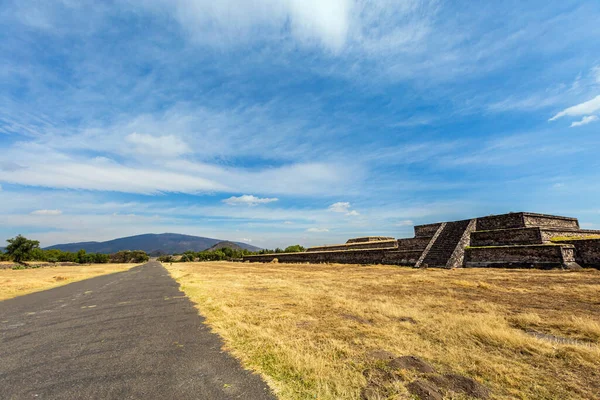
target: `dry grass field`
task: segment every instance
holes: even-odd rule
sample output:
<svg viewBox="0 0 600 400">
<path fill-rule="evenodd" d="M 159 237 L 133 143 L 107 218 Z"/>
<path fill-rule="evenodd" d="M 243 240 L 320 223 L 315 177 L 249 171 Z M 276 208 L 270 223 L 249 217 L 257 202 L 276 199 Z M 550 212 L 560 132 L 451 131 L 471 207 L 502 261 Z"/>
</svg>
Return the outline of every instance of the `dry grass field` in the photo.
<svg viewBox="0 0 600 400">
<path fill-rule="evenodd" d="M 91 265 L 61 266 L 19 270 L 5 269 L 0 269 L 0 301 L 22 295 L 55 287 L 105 274 L 124 271 L 129 269 L 138 264 L 97 264 Z"/>
<path fill-rule="evenodd" d="M 433 366 L 438 374 L 457 374 L 472 378 L 489 389 L 491 399 L 600 399 L 600 271 L 588 270 L 582 272 L 468 269 L 446 270 L 433 269 L 423 270 L 385 266 L 260 264 L 210 262 L 165 265 L 206 318 L 211 327 L 224 338 L 227 348 L 249 368 L 261 373 L 281 399 L 359 399 L 362 392 L 370 399 L 411 399 L 406 387 L 413 381 L 435 382 L 447 399 L 470 398 L 458 389 L 448 389 L 440 376 L 392 367 L 382 360 L 388 352 L 398 356 L 416 356 Z"/>
</svg>

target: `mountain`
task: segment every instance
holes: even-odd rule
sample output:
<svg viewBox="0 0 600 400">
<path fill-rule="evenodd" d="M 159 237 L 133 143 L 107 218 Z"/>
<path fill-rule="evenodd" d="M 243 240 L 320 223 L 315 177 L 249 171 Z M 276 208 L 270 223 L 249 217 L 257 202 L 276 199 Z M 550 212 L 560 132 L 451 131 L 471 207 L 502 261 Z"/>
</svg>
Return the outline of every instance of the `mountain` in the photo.
<svg viewBox="0 0 600 400">
<path fill-rule="evenodd" d="M 64 251 L 76 252 L 82 248 L 89 253 L 100 253 L 109 254 L 124 250 L 142 250 L 150 254 L 169 254 L 182 253 L 188 250 L 197 251 L 203 251 L 225 241 L 217 239 L 178 234 L 170 233 L 163 234 L 146 234 L 120 238 L 103 242 L 84 242 L 63 244 L 59 244 L 47 247 L 45 249 L 57 249 Z M 260 248 L 239 242 L 226 242 L 233 243 L 243 249 L 254 251 L 260 250 Z"/>
</svg>

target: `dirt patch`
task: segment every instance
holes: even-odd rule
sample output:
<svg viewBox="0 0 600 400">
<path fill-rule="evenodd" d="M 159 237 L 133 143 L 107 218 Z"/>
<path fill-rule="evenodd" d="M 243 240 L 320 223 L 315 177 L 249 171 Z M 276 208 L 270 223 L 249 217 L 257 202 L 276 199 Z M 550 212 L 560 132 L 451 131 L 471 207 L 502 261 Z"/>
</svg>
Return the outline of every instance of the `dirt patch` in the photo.
<svg viewBox="0 0 600 400">
<path fill-rule="evenodd" d="M 421 400 L 443 400 L 443 396 L 439 388 L 432 383 L 424 380 L 419 379 L 410 383 L 406 386 L 409 392 L 416 397 Z"/>
<path fill-rule="evenodd" d="M 300 321 L 296 323 L 296 327 L 303 329 L 306 329 L 311 327 L 314 326 L 314 322 L 310 321 Z"/>
<path fill-rule="evenodd" d="M 246 288 L 246 290 L 253 291 L 258 291 L 262 292 L 264 291 L 268 291 L 269 289 L 265 287 L 249 287 L 251 288 Z"/>
<path fill-rule="evenodd" d="M 392 359 L 389 364 L 389 367 L 393 369 L 402 369 L 413 370 L 420 373 L 435 373 L 435 369 L 430 365 L 424 361 L 417 357 L 413 356 L 402 356 Z"/>
<path fill-rule="evenodd" d="M 456 393 L 462 393 L 474 398 L 481 399 L 489 399 L 490 392 L 488 388 L 471 378 L 456 374 L 446 374 L 444 375 L 436 375 L 428 376 L 427 379 L 436 386 Z"/>
<path fill-rule="evenodd" d="M 363 371 L 363 374 L 367 380 L 368 384 L 361 392 L 361 399 L 366 400 L 374 400 L 387 399 L 396 392 L 393 385 L 396 381 L 401 380 L 401 377 L 383 368 L 371 368 Z"/>
<path fill-rule="evenodd" d="M 417 321 L 414 319 L 410 317 L 399 317 L 398 320 L 400 322 L 406 322 L 415 325 L 417 324 Z"/>
<path fill-rule="evenodd" d="M 63 276 L 55 276 L 52 278 L 56 281 L 63 281 L 68 279 L 67 277 Z"/>
</svg>

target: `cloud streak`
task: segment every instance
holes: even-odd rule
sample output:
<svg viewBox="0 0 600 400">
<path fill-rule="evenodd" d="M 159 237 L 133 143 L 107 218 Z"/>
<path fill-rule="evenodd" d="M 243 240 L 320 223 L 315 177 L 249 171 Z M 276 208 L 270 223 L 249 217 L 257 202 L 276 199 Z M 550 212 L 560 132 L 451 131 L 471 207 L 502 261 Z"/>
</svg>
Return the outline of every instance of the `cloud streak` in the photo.
<svg viewBox="0 0 600 400">
<path fill-rule="evenodd" d="M 227 199 L 224 199 L 223 202 L 229 205 L 241 205 L 254 206 L 262 204 L 266 204 L 278 201 L 278 198 L 260 198 L 253 195 L 244 195 L 237 197 L 233 196 Z"/>
<path fill-rule="evenodd" d="M 593 122 L 597 121 L 599 118 L 596 116 L 586 116 L 579 121 L 574 122 L 569 126 L 572 127 L 576 127 L 586 125 Z"/>
<path fill-rule="evenodd" d="M 566 116 L 576 116 L 589 115 L 594 113 L 600 111 L 600 95 L 595 97 L 595 98 L 568 108 L 554 115 L 549 121 L 553 121 Z"/>
</svg>

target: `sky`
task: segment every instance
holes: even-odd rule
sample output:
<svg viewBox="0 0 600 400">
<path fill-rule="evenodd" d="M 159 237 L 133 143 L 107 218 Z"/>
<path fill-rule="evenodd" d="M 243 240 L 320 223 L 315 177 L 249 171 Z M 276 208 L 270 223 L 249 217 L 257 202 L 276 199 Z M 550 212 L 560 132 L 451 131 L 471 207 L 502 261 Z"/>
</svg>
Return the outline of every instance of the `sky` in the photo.
<svg viewBox="0 0 600 400">
<path fill-rule="evenodd" d="M 429 0 L 104 0 L 0 0 L 0 240 L 21 234 L 47 245 L 78 241 L 99 241 L 137 234 L 173 232 L 240 241 L 267 248 L 342 243 L 352 237 L 371 235 L 412 237 L 414 225 L 516 211 L 538 212 L 578 217 L 583 228 L 600 229 L 600 4 L 597 0 L 504 1 L 488 2 Z"/>
</svg>

